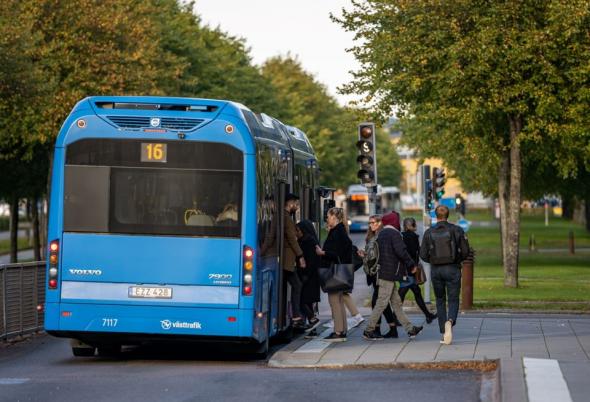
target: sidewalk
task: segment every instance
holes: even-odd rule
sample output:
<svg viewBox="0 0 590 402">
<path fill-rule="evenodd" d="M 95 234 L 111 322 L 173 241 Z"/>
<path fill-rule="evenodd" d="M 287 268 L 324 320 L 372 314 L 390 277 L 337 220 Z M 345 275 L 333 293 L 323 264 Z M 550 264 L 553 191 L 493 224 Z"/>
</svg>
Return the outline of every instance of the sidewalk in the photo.
<svg viewBox="0 0 590 402">
<path fill-rule="evenodd" d="M 269 366 L 279 368 L 333 368 L 394 366 L 414 364 L 426 364 L 432 367 L 440 363 L 459 362 L 465 365 L 495 361 L 499 362 L 503 401 L 541 401 L 547 399 L 536 399 L 535 393 L 547 396 L 554 392 L 563 392 L 553 396 L 551 401 L 587 401 L 590 384 L 590 315 L 566 315 L 528 314 L 476 313 L 461 315 L 453 330 L 453 345 L 441 345 L 437 322 L 426 324 L 423 315 L 409 314 L 410 319 L 417 325 L 424 325 L 424 331 L 411 341 L 401 328 L 399 339 L 387 339 L 380 341 L 368 341 L 361 336 L 366 323 L 348 331 L 348 342 L 330 343 L 320 339 L 308 340 L 301 337 L 274 354 L 269 361 Z M 368 291 L 357 274 L 354 296 L 358 299 Z M 323 319 L 329 320 L 329 306 L 322 302 L 320 312 Z M 317 330 L 322 332 L 323 337 L 332 331 L 322 326 Z M 360 308 L 361 313 L 367 318 L 370 313 L 369 308 Z M 383 323 L 382 332 L 386 333 L 386 327 Z"/>
</svg>

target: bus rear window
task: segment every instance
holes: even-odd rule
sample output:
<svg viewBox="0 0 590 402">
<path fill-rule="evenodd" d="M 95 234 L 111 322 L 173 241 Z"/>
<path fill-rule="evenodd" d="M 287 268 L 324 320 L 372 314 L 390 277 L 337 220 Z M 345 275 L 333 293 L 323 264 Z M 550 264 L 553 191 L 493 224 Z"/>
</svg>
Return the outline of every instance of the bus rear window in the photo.
<svg viewBox="0 0 590 402">
<path fill-rule="evenodd" d="M 239 237 L 241 229 L 241 207 L 243 174 L 242 170 L 221 169 L 217 158 L 214 168 L 207 169 L 203 161 L 214 157 L 210 153 L 197 163 L 192 159 L 186 163 L 175 161 L 174 168 L 153 164 L 132 163 L 128 167 L 124 161 L 132 158 L 124 155 L 118 161 L 114 161 L 112 152 L 107 159 L 111 166 L 94 166 L 90 164 L 67 164 L 65 168 L 64 230 L 70 232 L 82 232 L 161 235 L 229 237 Z M 174 145 L 169 153 L 167 159 L 174 158 Z M 221 159 L 227 158 L 228 148 L 225 155 L 216 155 Z M 87 158 L 97 164 L 102 162 L 94 158 Z M 135 149 L 127 144 L 124 148 Z M 194 154 L 194 159 L 203 155 Z M 200 151 L 205 150 L 200 143 Z M 77 162 L 82 158 L 77 154 Z M 90 148 L 85 143 L 84 148 Z"/>
</svg>

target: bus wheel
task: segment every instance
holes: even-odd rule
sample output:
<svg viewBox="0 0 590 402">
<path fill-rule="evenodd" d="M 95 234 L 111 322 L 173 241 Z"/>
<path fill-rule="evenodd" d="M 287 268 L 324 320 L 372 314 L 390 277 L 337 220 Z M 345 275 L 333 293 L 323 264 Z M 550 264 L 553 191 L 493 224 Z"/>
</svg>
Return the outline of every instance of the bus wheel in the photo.
<svg viewBox="0 0 590 402">
<path fill-rule="evenodd" d="M 75 339 L 72 339 L 70 343 L 71 343 L 72 351 L 73 355 L 77 357 L 91 357 L 95 355 L 95 352 L 96 348 L 90 345 L 88 345 L 82 342 Z"/>
</svg>

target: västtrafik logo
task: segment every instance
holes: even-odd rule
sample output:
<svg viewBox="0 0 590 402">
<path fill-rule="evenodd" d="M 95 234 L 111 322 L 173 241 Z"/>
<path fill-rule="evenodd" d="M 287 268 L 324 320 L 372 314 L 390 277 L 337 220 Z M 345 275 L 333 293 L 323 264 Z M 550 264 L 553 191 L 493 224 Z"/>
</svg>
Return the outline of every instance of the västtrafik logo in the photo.
<svg viewBox="0 0 590 402">
<path fill-rule="evenodd" d="M 199 322 L 187 322 L 175 321 L 173 322 L 169 320 L 161 320 L 160 322 L 162 327 L 164 330 L 168 330 L 172 328 L 177 329 L 202 329 L 201 323 Z"/>
</svg>

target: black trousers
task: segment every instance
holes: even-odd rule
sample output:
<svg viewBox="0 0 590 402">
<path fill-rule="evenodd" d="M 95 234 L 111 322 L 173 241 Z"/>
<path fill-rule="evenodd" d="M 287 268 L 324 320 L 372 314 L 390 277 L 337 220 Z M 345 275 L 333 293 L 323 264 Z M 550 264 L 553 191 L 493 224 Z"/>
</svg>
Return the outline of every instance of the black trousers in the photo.
<svg viewBox="0 0 590 402">
<path fill-rule="evenodd" d="M 457 319 L 459 308 L 459 299 L 461 284 L 461 269 L 457 266 L 453 265 L 435 266 L 433 265 L 431 269 L 431 278 L 436 299 L 438 319 L 440 332 L 444 334 L 444 325 L 447 320 L 451 319 L 454 327 Z M 447 300 L 448 302 L 448 311 L 447 308 Z"/>
<path fill-rule="evenodd" d="M 291 306 L 294 318 L 302 318 L 301 309 L 300 311 L 301 301 L 301 296 L 302 284 L 300 279 L 296 272 L 285 271 L 284 270 L 284 274 L 287 281 L 291 286 Z"/>
<path fill-rule="evenodd" d="M 399 289 L 399 295 L 403 303 L 404 300 L 407 293 L 411 290 L 414 295 L 415 300 L 417 304 L 426 317 L 433 315 L 428 309 L 423 299 L 421 290 L 420 286 L 415 283 L 414 282 L 411 286 L 407 286 Z"/>
</svg>

